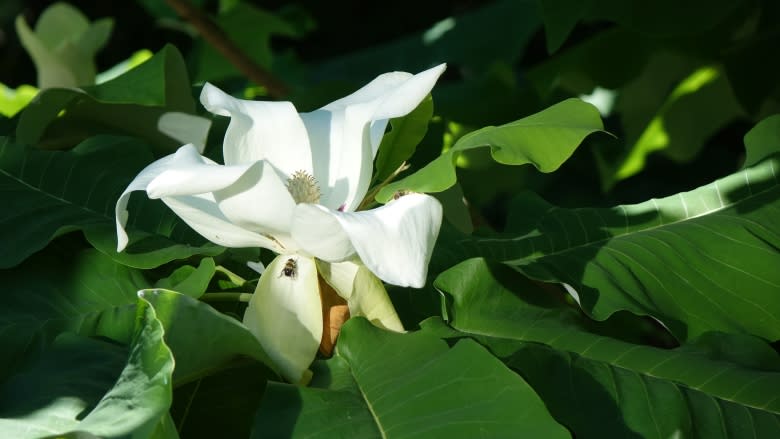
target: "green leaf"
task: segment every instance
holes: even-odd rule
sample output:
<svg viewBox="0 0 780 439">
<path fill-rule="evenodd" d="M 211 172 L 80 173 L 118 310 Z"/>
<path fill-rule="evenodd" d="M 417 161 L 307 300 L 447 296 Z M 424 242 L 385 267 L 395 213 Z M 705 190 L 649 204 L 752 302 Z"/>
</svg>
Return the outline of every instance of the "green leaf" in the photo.
<svg viewBox="0 0 780 439">
<path fill-rule="evenodd" d="M 401 180 L 384 187 L 376 197 L 381 202 L 387 202 L 398 191 L 406 190 L 418 192 L 441 192 L 456 183 L 455 162 L 462 151 L 489 146 L 491 155 L 498 163 L 516 165 L 531 164 L 543 172 L 551 172 L 557 169 L 574 151 L 588 134 L 604 129 L 598 111 L 591 105 L 576 99 L 568 99 L 535 114 L 499 127 L 488 127 L 469 133 L 458 140 L 452 148 L 415 173 Z"/>
<path fill-rule="evenodd" d="M 136 292 L 147 285 L 140 272 L 117 264 L 95 250 L 74 253 L 57 242 L 44 252 L 39 253 L 12 270 L 0 270 L 0 283 L 4 286 L 0 309 L 0 345 L 4 354 L 0 364 L 0 377 L 4 377 L 12 371 L 17 369 L 27 355 L 34 353 L 47 346 L 62 332 L 74 332 L 81 335 L 106 337 L 120 343 L 130 343 L 133 333 L 135 311 L 133 307 L 137 300 Z"/>
<path fill-rule="evenodd" d="M 430 120 L 433 115 L 433 101 L 429 94 L 411 113 L 403 117 L 391 119 L 390 123 L 392 130 L 383 136 L 375 161 L 374 183 L 380 183 L 392 175 L 407 160 L 411 157 L 417 146 L 426 134 Z"/>
<path fill-rule="evenodd" d="M 628 343 L 583 331 L 578 313 L 561 305 L 551 305 L 549 297 L 512 280 L 510 270 L 500 265 L 490 265 L 480 258 L 463 262 L 440 276 L 434 284 L 452 298 L 449 307 L 450 325 L 460 333 L 454 333 L 434 320 L 425 322 L 424 328 L 451 337 L 473 337 L 487 346 L 510 367 L 525 377 L 557 420 L 569 428 L 578 438 L 631 437 L 665 438 L 677 435 L 684 437 L 773 437 L 780 434 L 780 373 L 750 369 L 686 347 L 668 350 Z M 772 350 L 762 342 L 764 353 Z M 772 363 L 780 361 L 776 352 Z"/>
<path fill-rule="evenodd" d="M 192 381 L 214 372 L 227 364 L 238 355 L 249 357 L 273 368 L 273 364 L 256 339 L 243 324 L 234 318 L 218 312 L 209 305 L 173 291 L 155 289 L 139 292 L 139 296 L 153 306 L 166 332 L 165 340 L 173 352 L 177 365 L 173 378 L 176 385 Z"/>
<path fill-rule="evenodd" d="M 197 268 L 189 265 L 185 265 L 178 268 L 169 276 L 161 279 L 155 284 L 155 288 L 172 290 L 196 299 L 200 298 L 206 291 L 210 282 L 216 271 L 215 261 L 211 258 L 203 258 Z"/>
<path fill-rule="evenodd" d="M 9 378 L 0 389 L 1 400 L 5 402 L 0 408 L 0 432 L 4 437 L 25 438 L 56 437 L 81 437 L 82 432 L 101 437 L 147 438 L 158 429 L 162 419 L 169 416 L 167 412 L 172 400 L 171 377 L 174 366 L 173 356 L 163 340 L 164 331 L 152 307 L 140 300 L 138 309 L 135 332 L 129 351 L 112 343 L 69 334 L 60 335 L 30 368 Z"/>
<path fill-rule="evenodd" d="M 642 76 L 633 81 L 624 88 L 616 106 L 621 115 L 629 148 L 628 153 L 615 164 L 613 172 L 603 177 L 604 187 L 609 188 L 616 182 L 633 176 L 643 169 L 647 156 L 655 152 L 660 152 L 678 162 L 685 162 L 694 158 L 708 140 L 719 130 L 744 114 L 730 89 L 727 79 L 717 67 L 703 66 L 686 72 L 658 108 L 653 108 L 652 101 L 658 98 L 648 96 L 671 86 L 668 76 L 676 77 L 674 71 L 679 69 L 679 65 L 690 66 L 690 60 L 665 54 L 654 56 Z"/>
<path fill-rule="evenodd" d="M 422 333 L 395 334 L 378 329 L 362 318 L 352 318 L 343 326 L 334 358 L 315 367 L 315 377 L 310 388 L 270 382 L 256 418 L 253 437 L 381 437 L 385 438 L 404 437 L 569 437 L 568 432 L 550 418 L 545 407 L 521 377 L 510 372 L 495 358 L 471 340 L 461 340 L 451 348 L 436 337 Z"/>
<path fill-rule="evenodd" d="M 302 36 L 294 26 L 283 19 L 246 2 L 238 2 L 234 6 L 220 12 L 216 19 L 216 23 L 236 45 L 253 59 L 257 64 L 269 69 L 273 63 L 273 53 L 270 45 L 272 36 L 281 36 L 289 38 L 297 38 Z M 194 77 L 195 82 L 223 80 L 227 78 L 243 76 L 240 71 L 210 44 L 201 39 L 197 41 L 192 53 Z"/>
<path fill-rule="evenodd" d="M 147 61 L 126 73 L 100 85 L 78 89 L 55 88 L 43 90 L 21 113 L 16 133 L 19 142 L 51 149 L 67 149 L 85 138 L 98 134 L 127 134 L 137 136 L 156 146 L 160 152 L 169 152 L 187 142 L 170 137 L 159 130 L 158 126 L 164 114 L 172 112 L 191 114 L 195 112 L 195 105 L 191 92 L 189 78 L 181 55 L 175 47 L 168 45 Z M 193 122 L 193 141 L 205 136 L 205 132 L 210 124 L 207 120 L 193 119 L 200 122 Z"/>
<path fill-rule="evenodd" d="M 550 205 L 537 197 L 526 194 L 515 200 L 509 236 L 462 241 L 462 245 L 477 254 L 507 263 L 528 276 L 543 281 L 566 283 L 573 288 L 583 309 L 596 319 L 602 320 L 619 310 L 628 310 L 636 314 L 652 316 L 664 323 L 679 340 L 686 340 L 710 331 L 748 333 L 772 340 L 780 339 L 780 251 L 780 224 L 777 220 L 780 190 L 777 177 L 780 166 L 778 156 L 772 156 L 757 165 L 691 191 L 638 204 L 599 209 L 594 208 L 566 209 Z"/>
<path fill-rule="evenodd" d="M 761 121 L 744 136 L 744 141 L 746 149 L 746 155 L 744 167 L 749 167 L 754 165 L 773 153 L 780 152 L 780 114 L 769 117 Z"/>
<path fill-rule="evenodd" d="M 5 249 L 14 249 L 0 253 L 0 267 L 14 266 L 36 251 L 41 249 L 54 237 L 73 230 L 84 230 L 93 245 L 124 263 L 139 267 L 154 267 L 175 259 L 203 253 L 211 255 L 218 254 L 222 249 L 207 242 L 196 235 L 160 203 L 146 200 L 131 207 L 133 214 L 127 226 L 131 231 L 131 244 L 124 253 L 117 255 L 116 248 L 114 206 L 119 196 L 132 179 L 152 158 L 142 142 L 128 138 L 101 136 L 89 139 L 70 151 L 40 151 L 25 148 L 6 139 L 0 139 L 0 196 L 6 203 L 6 208 L 0 211 L 0 242 Z"/>
<path fill-rule="evenodd" d="M 591 7 L 591 1 L 577 0 L 537 0 L 540 6 L 541 11 L 545 26 L 545 33 L 547 49 L 548 53 L 552 53 L 558 50 L 579 21 L 583 18 L 586 12 Z"/>
</svg>

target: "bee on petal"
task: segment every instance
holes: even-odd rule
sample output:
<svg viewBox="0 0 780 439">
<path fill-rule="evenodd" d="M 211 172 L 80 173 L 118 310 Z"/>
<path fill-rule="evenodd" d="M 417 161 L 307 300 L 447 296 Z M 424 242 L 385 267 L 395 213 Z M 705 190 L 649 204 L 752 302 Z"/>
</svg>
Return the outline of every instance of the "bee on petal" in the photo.
<svg viewBox="0 0 780 439">
<path fill-rule="evenodd" d="M 297 264 L 296 259 L 290 258 L 286 261 L 285 265 L 281 271 L 279 277 L 284 276 L 293 279 L 297 278 Z"/>
</svg>

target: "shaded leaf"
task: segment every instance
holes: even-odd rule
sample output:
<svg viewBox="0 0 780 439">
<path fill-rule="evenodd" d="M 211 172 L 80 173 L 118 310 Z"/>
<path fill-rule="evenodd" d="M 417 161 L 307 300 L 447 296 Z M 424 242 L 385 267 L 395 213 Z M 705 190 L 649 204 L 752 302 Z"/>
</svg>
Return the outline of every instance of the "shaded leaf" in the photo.
<svg viewBox="0 0 780 439">
<path fill-rule="evenodd" d="M 163 341 L 164 331 L 152 308 L 140 300 L 133 340 L 128 353 L 125 349 L 106 342 L 70 334 L 60 335 L 31 368 L 11 377 L 0 389 L 1 400 L 6 402 L 0 410 L 0 431 L 4 437 L 25 438 L 56 437 L 77 437 L 86 433 L 105 438 L 146 438 L 156 431 L 162 418 L 168 416 L 167 411 L 171 403 L 171 376 L 174 364 L 171 352 Z"/>
<path fill-rule="evenodd" d="M 217 311 L 209 305 L 173 291 L 155 289 L 138 292 L 140 296 L 154 307 L 166 331 L 165 341 L 173 351 L 177 364 L 173 377 L 176 386 L 210 374 L 223 367 L 237 356 L 241 355 L 252 358 L 270 367 L 273 364 L 257 340 L 241 322 Z"/>
<path fill-rule="evenodd" d="M 0 253 L 0 267 L 12 267 L 34 252 L 41 249 L 54 237 L 73 230 L 84 230 L 89 240 L 102 251 L 128 265 L 147 268 L 157 266 L 172 260 L 198 254 L 217 255 L 223 248 L 208 243 L 197 235 L 160 203 L 147 200 L 131 206 L 133 213 L 127 226 L 130 230 L 131 244 L 122 254 L 117 254 L 114 208 L 117 199 L 129 182 L 152 158 L 142 142 L 129 138 L 101 136 L 89 139 L 70 151 L 41 151 L 25 148 L 6 139 L 0 140 L 0 196 L 8 205 L 0 214 L 0 242 L 3 248 L 14 250 Z"/>
<path fill-rule="evenodd" d="M 159 152 L 170 152 L 186 142 L 170 137 L 159 130 L 158 126 L 163 115 L 170 112 L 194 114 L 195 106 L 185 65 L 181 55 L 175 47 L 169 45 L 139 66 L 103 84 L 79 89 L 73 88 L 52 88 L 41 91 L 20 115 L 16 133 L 18 142 L 50 149 L 68 149 L 82 140 L 98 134 L 120 134 L 137 136 L 156 146 Z M 210 123 L 203 118 L 199 128 L 193 127 L 193 140 L 204 137 Z"/>
<path fill-rule="evenodd" d="M 411 157 L 417 146 L 426 134 L 429 122 L 433 114 L 433 101 L 429 94 L 412 112 L 403 117 L 390 119 L 391 131 L 383 136 L 380 144 L 375 162 L 374 183 L 380 183 L 389 177 L 407 160 Z"/>
</svg>

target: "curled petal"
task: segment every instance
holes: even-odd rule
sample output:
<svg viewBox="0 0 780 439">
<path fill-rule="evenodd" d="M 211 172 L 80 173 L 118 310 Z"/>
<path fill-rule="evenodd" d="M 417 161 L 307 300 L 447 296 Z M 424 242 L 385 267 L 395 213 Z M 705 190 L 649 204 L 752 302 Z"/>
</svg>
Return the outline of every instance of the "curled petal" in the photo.
<svg viewBox="0 0 780 439">
<path fill-rule="evenodd" d="M 374 158 L 387 123 L 388 119 L 405 115 L 414 110 L 429 93 L 447 65 L 443 64 L 415 75 L 403 72 L 394 72 L 381 75 L 354 93 L 311 113 L 301 115 L 312 143 L 312 159 L 315 164 L 314 175 L 323 186 L 323 205 L 334 208 L 344 205 L 347 211 L 354 210 L 362 200 L 370 182 Z"/>
<path fill-rule="evenodd" d="M 213 243 L 232 248 L 259 247 L 267 248 L 278 253 L 283 251 L 287 248 L 282 241 L 257 232 L 251 231 L 234 224 L 223 214 L 211 193 L 197 195 L 170 197 L 165 197 L 161 199 L 169 208 L 195 231 Z"/>
<path fill-rule="evenodd" d="M 284 174 L 288 176 L 299 170 L 303 170 L 312 175 L 312 160 L 309 139 L 305 127 L 294 106 L 289 102 L 273 102 L 242 100 L 232 97 L 211 84 L 205 83 L 200 96 L 201 102 L 207 110 L 218 115 L 229 116 L 231 120 L 226 132 L 223 147 L 225 165 L 249 163 L 265 159 Z"/>
<path fill-rule="evenodd" d="M 211 120 L 202 117 L 181 112 L 166 112 L 158 118 L 158 130 L 183 144 L 194 144 L 199 152 L 203 152 L 211 124 Z"/>
<path fill-rule="evenodd" d="M 425 284 L 428 263 L 441 225 L 442 213 L 441 205 L 435 198 L 422 194 L 409 194 L 376 209 L 358 212 L 342 212 L 329 210 L 321 206 L 301 204 L 297 206 L 293 215 L 292 236 L 302 249 L 315 257 L 331 262 L 343 261 L 355 252 L 366 267 L 381 279 L 391 284 L 421 288 Z M 306 225 L 319 223 L 328 225 L 322 228 L 305 230 Z M 335 217 L 343 231 L 337 233 L 332 225 Z M 322 248 L 320 240 L 329 240 L 331 248 Z"/>
<path fill-rule="evenodd" d="M 200 156 L 193 145 L 185 145 L 175 153 L 154 162 L 141 171 L 120 196 L 115 207 L 117 237 L 118 239 L 117 251 L 121 251 L 128 245 L 128 237 L 124 228 L 128 219 L 127 205 L 132 191 L 145 190 L 150 198 L 161 198 L 178 215 L 199 233 L 216 244 L 232 247 L 243 247 L 260 246 L 273 249 L 279 248 L 277 244 L 261 234 L 243 229 L 232 223 L 221 211 L 209 191 L 230 185 L 250 167 L 228 167 L 217 165 L 208 159 Z"/>
<path fill-rule="evenodd" d="M 349 261 L 338 263 L 317 262 L 320 274 L 331 287 L 347 302 L 351 316 L 363 316 L 376 326 L 398 332 L 403 332 L 404 328 L 381 281 L 368 270 L 365 266 Z"/>
<path fill-rule="evenodd" d="M 323 331 L 322 314 L 316 265 L 313 259 L 286 255 L 280 255 L 271 262 L 263 274 L 245 312 L 243 322 L 260 342 L 264 349 L 278 366 L 285 378 L 294 383 L 306 384 L 312 375 L 308 369 L 318 350 Z M 295 262 L 288 264 L 289 258 Z"/>
<path fill-rule="evenodd" d="M 230 185 L 215 191 L 214 195 L 220 209 L 231 222 L 246 229 L 258 231 L 275 236 L 289 235 L 290 222 L 295 203 L 285 184 L 279 177 L 271 165 L 264 161 L 259 161 L 248 167 L 244 173 Z"/>
</svg>

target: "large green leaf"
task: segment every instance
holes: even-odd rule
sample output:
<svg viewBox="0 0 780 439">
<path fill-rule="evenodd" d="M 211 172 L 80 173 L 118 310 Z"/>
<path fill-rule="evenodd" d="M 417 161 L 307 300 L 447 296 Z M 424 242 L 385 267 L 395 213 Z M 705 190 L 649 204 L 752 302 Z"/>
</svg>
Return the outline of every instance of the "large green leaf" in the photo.
<svg viewBox="0 0 780 439">
<path fill-rule="evenodd" d="M 162 50 L 139 66 L 103 84 L 79 89 L 73 88 L 53 88 L 42 90 L 20 115 L 16 133 L 19 142 L 49 149 L 68 149 L 82 140 L 97 134 L 121 134 L 138 136 L 155 146 L 159 152 L 169 152 L 187 142 L 171 137 L 159 130 L 164 114 L 172 112 L 191 114 L 196 110 L 185 65 L 180 53 L 172 46 L 165 46 Z M 192 140 L 204 138 L 209 125 L 207 119 L 190 119 L 192 126 Z"/>
<path fill-rule="evenodd" d="M 27 356 L 47 347 L 61 332 L 73 332 L 87 336 L 101 336 L 126 344 L 131 341 L 135 311 L 133 307 L 137 300 L 136 292 L 145 286 L 145 281 L 139 272 L 117 264 L 95 250 L 72 253 L 57 242 L 51 248 L 34 256 L 12 270 L 0 270 L 0 283 L 3 287 L 0 310 L 0 345 L 4 354 L 0 363 L 0 378 L 19 367 Z"/>
<path fill-rule="evenodd" d="M 753 334 L 772 340 L 780 339 L 780 256 L 779 186 L 777 177 L 780 161 L 776 154 L 754 166 L 694 190 L 638 204 L 603 208 L 564 209 L 552 205 L 529 193 L 515 199 L 507 236 L 466 240 L 461 243 L 469 252 L 505 262 L 534 279 L 569 284 L 583 309 L 597 319 L 602 320 L 619 310 L 628 310 L 636 314 L 652 316 L 664 323 L 679 340 L 685 340 L 709 331 L 735 332 Z"/>
<path fill-rule="evenodd" d="M 217 255 L 223 248 L 208 243 L 197 235 L 160 203 L 148 200 L 130 205 L 132 214 L 127 226 L 130 231 L 131 244 L 122 254 L 116 254 L 114 207 L 119 196 L 132 179 L 152 158 L 143 142 L 129 138 L 101 136 L 83 142 L 71 151 L 42 151 L 25 148 L 6 139 L 0 139 L 0 197 L 6 206 L 0 213 L 0 245 L 4 250 L 0 255 L 0 267 L 14 266 L 34 252 L 42 248 L 54 237 L 73 230 L 84 230 L 88 238 L 96 247 L 127 265 L 147 268 L 196 254 Z"/>
<path fill-rule="evenodd" d="M 104 438 L 119 438 L 178 437 L 174 430 L 162 436 L 160 427 L 168 416 L 167 411 L 172 401 L 171 376 L 175 365 L 172 353 L 163 340 L 164 330 L 152 307 L 140 299 L 133 339 L 129 351 L 112 343 L 66 333 L 56 338 L 50 347 L 27 369 L 9 378 L 0 388 L 0 433 L 3 437 L 24 438 L 59 437 L 84 437 L 84 433 Z"/>
<path fill-rule="evenodd" d="M 551 172 L 557 169 L 575 150 L 588 134 L 604 129 L 599 114 L 595 107 L 577 99 L 568 99 L 531 116 L 497 127 L 486 127 L 463 136 L 446 152 L 415 173 L 384 187 L 377 196 L 378 201 L 387 202 L 397 191 L 440 192 L 456 184 L 455 161 L 462 152 L 475 148 L 490 147 L 491 155 L 498 163 L 516 165 L 531 164 L 543 172 Z"/>
<path fill-rule="evenodd" d="M 380 437 L 384 438 L 439 437 L 568 437 L 568 432 L 550 418 L 545 407 L 520 376 L 513 374 L 485 350 L 471 340 L 461 340 L 450 349 L 441 339 L 424 333 L 396 334 L 378 329 L 362 318 L 352 318 L 342 328 L 335 357 L 314 367 L 315 377 L 310 388 L 270 382 L 256 419 L 253 437 Z"/>
<path fill-rule="evenodd" d="M 561 305 L 554 305 L 545 293 L 533 288 L 505 266 L 488 264 L 481 258 L 464 262 L 439 276 L 435 285 L 449 296 L 448 314 L 453 331 L 434 320 L 425 321 L 424 328 L 448 337 L 473 337 L 486 345 L 510 367 L 520 373 L 539 394 L 555 418 L 569 428 L 578 438 L 625 437 L 665 438 L 672 437 L 776 437 L 780 433 L 780 358 L 765 342 L 746 336 L 738 343 L 720 343 L 719 358 L 713 358 L 713 350 L 691 345 L 669 350 L 628 343 L 582 330 L 578 313 Z M 733 361 L 732 347 L 738 347 L 741 358 L 761 359 L 760 369 L 753 369 Z"/>
<path fill-rule="evenodd" d="M 69 254 L 55 244 L 54 248 L 36 255 L 15 269 L 0 271 L 0 279 L 4 287 L 0 309 L 0 346 L 4 354 L 0 367 L 0 378 L 17 369 L 28 355 L 47 347 L 58 334 L 65 332 L 75 332 L 81 335 L 105 337 L 120 343 L 129 343 L 133 333 L 135 306 L 139 295 L 156 309 L 157 319 L 164 325 L 166 341 L 175 355 L 177 366 L 173 379 L 176 384 L 187 382 L 214 372 L 240 354 L 268 365 L 272 364 L 256 339 L 238 320 L 218 312 L 210 306 L 179 293 L 162 290 L 147 290 L 151 285 L 143 277 L 140 271 L 121 266 L 94 249 Z"/>
<path fill-rule="evenodd" d="M 227 364 L 230 360 L 239 355 L 253 358 L 266 365 L 272 365 L 271 361 L 251 332 L 237 320 L 217 311 L 209 305 L 173 291 L 154 289 L 139 292 L 139 296 L 154 306 L 160 320 L 166 329 L 166 342 L 171 348 L 176 359 L 177 365 L 173 378 L 176 385 L 194 380 L 214 372 Z"/>
</svg>

